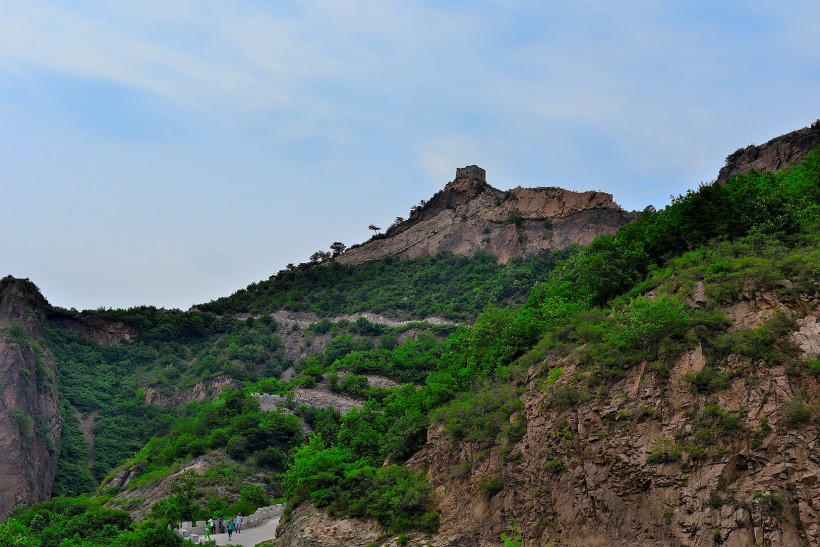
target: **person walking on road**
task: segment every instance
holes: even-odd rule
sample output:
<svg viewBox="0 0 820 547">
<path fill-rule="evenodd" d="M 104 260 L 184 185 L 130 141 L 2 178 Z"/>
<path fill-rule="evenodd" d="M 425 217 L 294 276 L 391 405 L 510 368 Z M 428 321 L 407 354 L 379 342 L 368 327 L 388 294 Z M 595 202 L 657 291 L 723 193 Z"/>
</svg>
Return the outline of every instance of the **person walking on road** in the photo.
<svg viewBox="0 0 820 547">
<path fill-rule="evenodd" d="M 232 541 L 232 534 L 235 528 L 235 523 L 233 519 L 228 522 L 227 529 L 229 541 Z"/>
<path fill-rule="evenodd" d="M 212 519 L 208 519 L 205 524 L 205 538 L 203 538 L 207 541 L 210 541 L 210 535 L 212 527 Z"/>
</svg>

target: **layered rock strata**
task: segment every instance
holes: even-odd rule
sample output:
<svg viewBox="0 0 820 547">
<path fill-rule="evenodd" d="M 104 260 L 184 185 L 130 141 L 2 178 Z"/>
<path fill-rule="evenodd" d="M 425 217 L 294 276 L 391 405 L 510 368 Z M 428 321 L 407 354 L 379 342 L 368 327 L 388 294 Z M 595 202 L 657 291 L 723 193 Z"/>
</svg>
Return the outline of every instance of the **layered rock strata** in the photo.
<svg viewBox="0 0 820 547">
<path fill-rule="evenodd" d="M 508 191 L 501 191 L 476 178 L 456 178 L 423 206 L 415 209 L 407 220 L 395 224 L 384 234 L 352 248 L 337 258 L 343 264 L 357 264 L 386 257 L 413 258 L 449 252 L 468 257 L 482 251 L 492 253 L 504 264 L 514 257 L 567 247 L 573 244 L 587 244 L 600 235 L 613 233 L 621 226 L 634 218 L 634 214 L 624 211 L 614 202 L 611 194 L 596 191 L 576 192 L 553 187 L 545 188 L 514 188 Z"/>
</svg>

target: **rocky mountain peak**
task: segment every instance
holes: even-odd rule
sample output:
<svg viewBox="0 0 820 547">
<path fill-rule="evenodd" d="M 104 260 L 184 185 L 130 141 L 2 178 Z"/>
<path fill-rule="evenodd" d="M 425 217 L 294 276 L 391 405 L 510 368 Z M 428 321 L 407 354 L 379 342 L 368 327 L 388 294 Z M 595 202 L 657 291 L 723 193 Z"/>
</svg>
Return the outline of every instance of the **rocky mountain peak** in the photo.
<svg viewBox="0 0 820 547">
<path fill-rule="evenodd" d="M 414 208 L 407 220 L 400 219 L 383 235 L 379 235 L 364 244 L 353 247 L 336 260 L 346 264 L 357 264 L 390 256 L 413 258 L 447 252 L 468 256 L 481 252 L 491 252 L 503 263 L 515 257 L 563 248 L 573 244 L 587 244 L 600 235 L 613 233 L 622 225 L 632 220 L 634 215 L 621 209 L 614 201 L 611 194 L 596 191 L 576 192 L 555 187 L 515 188 L 505 191 L 494 188 L 486 180 L 486 171 L 474 165 L 457 169 L 455 178 L 427 201 Z"/>
<path fill-rule="evenodd" d="M 820 146 L 820 120 L 816 120 L 811 126 L 782 135 L 771 140 L 762 145 L 751 145 L 737 150 L 726 158 L 726 165 L 720 169 L 717 182 L 722 183 L 729 179 L 733 175 L 745 173 L 751 170 L 762 171 L 778 171 L 800 160 L 813 149 Z"/>
<path fill-rule="evenodd" d="M 463 194 L 472 198 L 477 196 L 483 192 L 491 189 L 491 187 L 484 181 L 472 178 L 457 178 L 445 185 L 442 194 Z"/>
<path fill-rule="evenodd" d="M 27 278 L 18 278 L 8 275 L 0 280 L 0 322 L 2 322 L 3 318 L 20 317 L 24 309 L 28 308 L 41 311 L 46 311 L 52 308 L 37 286 Z"/>
</svg>

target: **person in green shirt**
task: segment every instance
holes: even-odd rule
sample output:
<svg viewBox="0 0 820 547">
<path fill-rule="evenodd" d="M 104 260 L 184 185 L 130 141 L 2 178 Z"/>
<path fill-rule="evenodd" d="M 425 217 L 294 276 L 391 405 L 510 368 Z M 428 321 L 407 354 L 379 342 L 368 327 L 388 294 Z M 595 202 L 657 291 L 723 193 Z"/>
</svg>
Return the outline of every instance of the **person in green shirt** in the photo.
<svg viewBox="0 0 820 547">
<path fill-rule="evenodd" d="M 231 519 L 228 524 L 227 526 L 227 530 L 229 539 L 229 541 L 232 541 L 232 534 L 234 530 L 235 526 L 235 523 L 233 519 Z"/>
<path fill-rule="evenodd" d="M 205 540 L 210 540 L 211 527 L 212 527 L 210 518 L 205 524 Z"/>
</svg>

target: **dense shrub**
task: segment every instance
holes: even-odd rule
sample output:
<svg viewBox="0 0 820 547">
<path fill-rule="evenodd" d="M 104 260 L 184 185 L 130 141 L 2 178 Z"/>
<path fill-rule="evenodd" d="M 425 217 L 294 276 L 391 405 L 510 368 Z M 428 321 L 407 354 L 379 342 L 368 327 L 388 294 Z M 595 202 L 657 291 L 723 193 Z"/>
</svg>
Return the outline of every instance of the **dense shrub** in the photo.
<svg viewBox="0 0 820 547">
<path fill-rule="evenodd" d="M 447 254 L 404 260 L 390 258 L 349 266 L 332 261 L 319 265 L 306 263 L 280 271 L 268 280 L 253 284 L 229 296 L 198 307 L 219 314 L 244 312 L 265 313 L 282 309 L 313 312 L 323 317 L 335 316 L 364 311 L 384 313 L 403 318 L 419 318 L 438 316 L 456 320 L 470 320 L 489 304 L 502 305 L 521 303 L 535 281 L 545 276 L 555 264 L 556 259 L 566 255 L 563 250 L 540 258 L 530 257 L 514 260 L 506 264 L 498 264 L 496 257 L 482 252 L 470 258 Z"/>
<path fill-rule="evenodd" d="M 707 394 L 724 389 L 728 388 L 730 384 L 730 379 L 729 374 L 723 371 L 708 366 L 695 373 L 687 373 L 683 378 L 691 383 L 693 391 L 700 394 Z"/>
<path fill-rule="evenodd" d="M 122 547 L 129 546 L 147 547 L 152 546 L 179 546 L 183 544 L 182 539 L 166 527 L 158 526 L 154 523 L 135 525 L 130 515 L 124 511 L 112 510 L 104 507 L 102 501 L 85 498 L 64 498 L 58 497 L 46 502 L 36 504 L 26 509 L 14 512 L 7 520 L 0 525 L 0 545 L 57 547 L 63 545 L 106 545 Z"/>
<path fill-rule="evenodd" d="M 486 447 L 498 443 L 511 429 L 510 415 L 523 409 L 523 404 L 514 387 L 499 385 L 487 385 L 482 389 L 462 395 L 451 403 L 436 410 L 433 416 L 434 421 L 443 425 L 444 429 L 452 440 L 474 442 Z"/>
<path fill-rule="evenodd" d="M 433 512 L 431 499 L 432 487 L 420 476 L 400 466 L 373 467 L 362 460 L 358 460 L 352 451 L 342 447 L 326 447 L 319 437 L 313 437 L 311 442 L 296 450 L 293 466 L 284 473 L 283 486 L 292 502 L 297 503 L 303 500 L 309 500 L 317 507 L 327 507 L 331 512 L 357 517 L 372 517 L 395 533 L 412 529 L 434 531 L 438 525 L 437 515 Z"/>
</svg>

